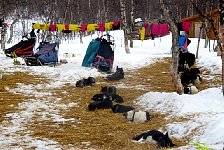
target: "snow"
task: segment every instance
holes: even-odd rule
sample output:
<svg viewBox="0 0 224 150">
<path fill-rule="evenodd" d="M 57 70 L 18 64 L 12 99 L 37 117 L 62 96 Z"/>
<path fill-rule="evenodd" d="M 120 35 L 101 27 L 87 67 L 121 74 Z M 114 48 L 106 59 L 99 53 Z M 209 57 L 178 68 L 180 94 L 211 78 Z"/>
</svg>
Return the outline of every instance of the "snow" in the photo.
<svg viewBox="0 0 224 150">
<path fill-rule="evenodd" d="M 66 119 L 59 115 L 58 108 L 66 109 L 69 107 L 78 107 L 78 103 L 72 103 L 65 105 L 60 103 L 60 98 L 54 98 L 49 92 L 38 92 L 42 88 L 56 88 L 66 83 L 75 84 L 77 80 L 90 76 L 104 76 L 104 74 L 99 73 L 96 69 L 83 67 L 81 65 L 82 61 L 89 43 L 93 39 L 97 37 L 97 33 L 93 35 L 83 38 L 83 44 L 80 44 L 79 38 L 69 41 L 63 41 L 59 47 L 59 59 L 67 59 L 68 63 L 56 67 L 40 66 L 14 66 L 12 59 L 6 57 L 1 49 L 0 52 L 0 69 L 8 72 L 23 71 L 28 71 L 34 74 L 43 75 L 47 77 L 53 77 L 54 82 L 44 85 L 26 85 L 19 83 L 17 88 L 13 89 L 5 88 L 13 93 L 21 93 L 25 95 L 31 94 L 40 100 L 32 100 L 25 102 L 19 104 L 19 112 L 15 113 L 8 113 L 5 117 L 11 119 L 11 122 L 3 121 L 0 125 L 0 147 L 4 149 L 22 149 L 23 145 L 28 145 L 37 149 L 61 149 L 57 142 L 46 139 L 42 139 L 33 137 L 28 133 L 23 136 L 16 134 L 19 131 L 26 130 L 26 126 L 31 120 L 32 116 L 36 114 L 41 115 L 43 120 L 50 118 L 57 122 L 64 122 L 68 121 L 73 122 L 79 121 L 78 118 Z M 195 142 L 205 143 L 206 146 L 218 150 L 222 150 L 224 146 L 224 100 L 221 87 L 214 87 L 201 91 L 194 95 L 179 95 L 174 92 L 169 93 L 165 92 L 149 92 L 136 99 L 136 103 L 146 110 L 153 110 L 162 113 L 169 113 L 166 119 L 177 117 L 184 117 L 189 119 L 188 121 L 171 123 L 166 125 L 166 129 L 170 132 L 170 136 L 180 139 L 191 134 L 192 136 L 190 144 L 177 149 L 195 149 L 192 143 Z M 115 57 L 113 70 L 115 70 L 116 66 L 123 67 L 124 71 L 133 70 L 142 67 L 150 65 L 158 59 L 165 57 L 171 57 L 171 45 L 172 41 L 171 34 L 161 38 L 154 38 L 156 40 L 134 41 L 134 48 L 130 49 L 131 54 L 125 54 L 124 45 L 123 31 L 118 30 L 109 32 L 115 38 Z M 202 39 L 200 43 L 199 57 L 196 64 L 201 68 L 205 68 L 211 71 L 210 79 L 216 74 L 221 75 L 221 58 L 214 52 L 209 52 L 209 48 L 204 48 L 204 43 Z M 192 38 L 189 47 L 189 52 L 196 54 L 197 44 L 198 40 Z M 14 44 L 6 44 L 7 48 Z M 21 143 L 21 145 L 15 145 L 15 143 Z M 23 60 L 18 58 L 19 61 L 23 62 Z M 53 102 L 58 105 L 52 105 Z M 121 87 L 126 86 L 122 84 Z M 46 96 L 47 99 L 43 100 Z M 41 112 L 40 110 L 46 110 Z"/>
</svg>

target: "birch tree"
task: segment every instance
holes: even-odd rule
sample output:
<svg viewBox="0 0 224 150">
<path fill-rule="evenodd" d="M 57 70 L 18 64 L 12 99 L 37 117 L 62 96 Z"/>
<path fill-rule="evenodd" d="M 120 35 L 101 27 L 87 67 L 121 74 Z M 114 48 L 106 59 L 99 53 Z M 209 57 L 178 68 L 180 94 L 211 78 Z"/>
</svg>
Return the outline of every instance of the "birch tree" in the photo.
<svg viewBox="0 0 224 150">
<path fill-rule="evenodd" d="M 127 54 L 130 54 L 130 51 L 128 45 L 128 31 L 127 20 L 126 15 L 125 4 L 125 0 L 120 0 L 120 4 L 121 16 L 121 20 L 122 28 L 124 32 L 124 40 L 125 50 Z"/>
<path fill-rule="evenodd" d="M 17 0 L 15 4 L 15 14 L 17 14 L 12 16 L 15 16 L 11 18 L 13 18 L 13 22 L 11 24 L 10 29 L 9 27 L 10 33 L 9 38 L 7 42 L 8 44 L 12 42 L 13 34 L 13 28 L 15 24 L 19 21 L 20 17 L 20 10 L 19 12 L 20 8 L 21 2 L 20 0 Z"/>
<path fill-rule="evenodd" d="M 224 54 L 223 50 L 224 40 L 224 0 L 219 0 L 220 14 L 220 33 L 219 35 L 222 43 L 222 47 L 220 44 L 221 53 L 222 65 L 222 92 L 224 97 Z"/>
<path fill-rule="evenodd" d="M 6 30 L 7 30 L 5 25 L 4 24 L 3 22 L 3 24 L 1 28 L 0 27 L 1 37 L 1 47 L 4 51 L 5 49 L 5 40 Z M 5 17 L 6 4 L 5 0 L 2 0 L 0 3 L 1 3 L 0 10 L 0 19 L 4 22 Z"/>
<path fill-rule="evenodd" d="M 135 12 L 134 0 L 131 0 L 131 31 L 130 32 L 134 31 L 133 30 L 134 22 L 134 10 Z M 133 41 L 131 37 L 130 40 L 130 47 L 133 48 Z"/>
<path fill-rule="evenodd" d="M 171 16 L 169 11 L 163 0 L 160 0 L 160 3 L 163 14 L 165 18 L 169 25 L 170 29 L 172 33 L 172 61 L 171 70 L 172 80 L 174 84 L 175 89 L 176 87 L 176 92 L 179 94 L 183 94 L 183 85 L 182 87 L 180 76 L 178 72 L 179 58 L 179 53 L 178 38 L 179 36 L 177 27 L 174 21 L 172 20 L 172 16 Z"/>
</svg>

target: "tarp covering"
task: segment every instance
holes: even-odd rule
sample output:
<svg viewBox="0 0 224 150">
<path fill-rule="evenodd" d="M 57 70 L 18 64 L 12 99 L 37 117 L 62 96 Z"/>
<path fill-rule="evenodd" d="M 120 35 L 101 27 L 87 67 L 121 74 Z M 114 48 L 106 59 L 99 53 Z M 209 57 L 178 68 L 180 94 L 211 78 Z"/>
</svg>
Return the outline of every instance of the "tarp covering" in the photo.
<svg viewBox="0 0 224 150">
<path fill-rule="evenodd" d="M 36 57 L 43 63 L 54 63 L 58 62 L 58 50 L 56 50 L 57 43 L 44 43 L 44 44 L 40 46 L 40 50 L 36 53 L 35 54 Z"/>
<path fill-rule="evenodd" d="M 86 67 L 90 67 L 94 60 L 98 50 L 99 50 L 100 46 L 100 40 L 94 39 L 89 43 L 87 50 L 86 49 L 86 53 L 83 60 L 82 65 L 82 66 Z"/>
</svg>

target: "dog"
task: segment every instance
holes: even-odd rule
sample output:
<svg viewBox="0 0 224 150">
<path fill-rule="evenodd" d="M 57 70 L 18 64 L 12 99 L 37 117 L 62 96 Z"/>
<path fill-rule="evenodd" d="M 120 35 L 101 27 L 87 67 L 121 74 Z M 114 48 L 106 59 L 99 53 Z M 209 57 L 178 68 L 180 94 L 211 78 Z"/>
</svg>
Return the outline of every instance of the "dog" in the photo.
<svg viewBox="0 0 224 150">
<path fill-rule="evenodd" d="M 112 101 L 107 97 L 101 101 L 95 101 L 89 104 L 88 106 L 88 110 L 91 111 L 95 111 L 97 109 L 110 109 L 113 105 Z"/>
<path fill-rule="evenodd" d="M 145 111 L 140 111 L 142 110 L 137 111 L 133 110 L 131 110 L 126 112 L 122 115 L 129 121 L 131 121 L 136 123 L 140 123 L 140 122 L 142 123 L 147 121 L 150 120 L 150 116 L 149 112 Z"/>
<path fill-rule="evenodd" d="M 176 146 L 169 137 L 168 135 L 168 131 L 166 134 L 164 134 L 161 132 L 157 130 L 151 130 L 146 132 L 145 132 L 132 138 L 135 141 L 140 141 L 140 139 L 145 140 L 149 137 L 150 137 L 152 142 L 156 142 L 158 147 L 160 148 L 163 147 L 172 147 Z"/>
<path fill-rule="evenodd" d="M 127 112 L 131 110 L 134 110 L 134 107 L 130 106 L 126 106 L 118 104 L 114 105 L 111 107 L 111 108 L 114 113 L 123 113 Z"/>
<path fill-rule="evenodd" d="M 101 93 L 102 93 L 108 96 L 111 96 L 116 94 L 116 88 L 113 86 L 104 86 L 102 87 L 101 88 Z"/>
<path fill-rule="evenodd" d="M 181 82 L 183 86 L 187 86 L 192 83 L 194 84 L 198 83 L 196 84 L 201 83 L 201 79 L 200 75 L 196 74 L 186 73 L 182 73 L 180 77 L 181 78 Z"/>
<path fill-rule="evenodd" d="M 199 75 L 201 72 L 199 68 L 190 68 L 188 72 L 192 74 L 194 74 Z"/>
<path fill-rule="evenodd" d="M 184 88 L 184 94 L 195 94 L 199 92 L 199 91 L 196 86 L 192 85 L 185 87 Z"/>
<path fill-rule="evenodd" d="M 102 94 L 96 94 L 92 96 L 94 97 L 90 98 L 95 101 L 101 101 L 108 97 L 110 98 L 110 97 L 106 95 L 101 93 Z"/>
<path fill-rule="evenodd" d="M 112 74 L 107 76 L 105 79 L 108 81 L 114 81 L 122 79 L 124 79 L 124 73 L 123 68 L 119 68 L 117 65 L 116 72 Z"/>
<path fill-rule="evenodd" d="M 95 85 L 96 81 L 95 82 L 95 78 L 91 77 L 86 78 L 88 79 L 83 78 L 83 79 L 77 81 L 76 83 L 76 87 L 80 87 L 89 86 Z"/>
<path fill-rule="evenodd" d="M 201 83 L 202 79 L 200 76 L 201 71 L 200 70 L 199 68 L 190 68 L 186 73 L 192 74 L 197 76 L 197 77 L 193 82 L 194 84 L 198 84 Z"/>
<path fill-rule="evenodd" d="M 187 52 L 188 53 L 180 53 L 179 56 L 179 67 L 182 68 L 187 68 L 185 67 L 186 65 L 188 69 L 189 68 L 191 68 L 194 64 L 196 60 L 195 55 L 191 53 Z"/>
<path fill-rule="evenodd" d="M 117 103 L 123 103 L 123 97 L 122 97 L 117 94 L 115 94 L 111 96 L 106 95 L 101 93 L 102 94 L 96 94 L 92 96 L 94 97 L 90 98 L 95 101 L 102 101 L 105 97 L 109 97 L 111 101 L 113 101 Z"/>
<path fill-rule="evenodd" d="M 123 103 L 124 102 L 123 97 L 117 94 L 113 94 L 115 95 L 112 95 L 112 101 L 113 101 L 117 103 Z"/>
</svg>

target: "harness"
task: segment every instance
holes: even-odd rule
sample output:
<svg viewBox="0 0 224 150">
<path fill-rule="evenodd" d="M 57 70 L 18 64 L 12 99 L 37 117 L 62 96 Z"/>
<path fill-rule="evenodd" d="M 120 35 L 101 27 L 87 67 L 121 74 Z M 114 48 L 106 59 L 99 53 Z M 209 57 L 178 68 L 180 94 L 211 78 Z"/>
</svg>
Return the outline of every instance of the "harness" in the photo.
<svg viewBox="0 0 224 150">
<path fill-rule="evenodd" d="M 134 121 L 135 111 L 136 110 L 133 110 L 133 114 L 131 122 L 132 121 Z"/>
<path fill-rule="evenodd" d="M 189 91 L 188 94 L 192 94 L 192 90 L 191 86 L 188 87 Z"/>
</svg>

